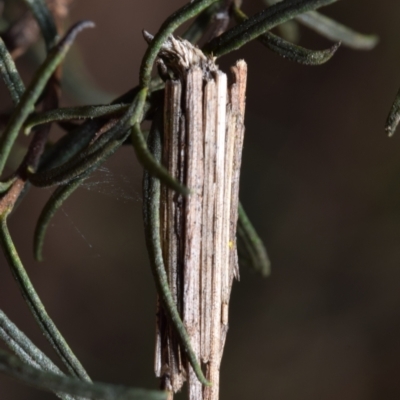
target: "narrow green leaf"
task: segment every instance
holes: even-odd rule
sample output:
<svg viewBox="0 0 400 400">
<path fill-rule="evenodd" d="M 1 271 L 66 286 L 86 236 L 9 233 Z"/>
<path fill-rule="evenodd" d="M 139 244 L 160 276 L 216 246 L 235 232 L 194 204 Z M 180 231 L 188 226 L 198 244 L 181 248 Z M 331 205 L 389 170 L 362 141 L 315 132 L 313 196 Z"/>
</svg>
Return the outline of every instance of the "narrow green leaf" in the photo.
<svg viewBox="0 0 400 400">
<path fill-rule="evenodd" d="M 35 229 L 34 238 L 34 256 L 37 261 L 43 261 L 43 248 L 45 236 L 50 222 L 57 211 L 69 197 L 80 185 L 86 178 L 88 174 L 86 173 L 80 178 L 72 181 L 65 185 L 59 186 L 54 192 L 45 205 L 40 215 Z"/>
<path fill-rule="evenodd" d="M 218 11 L 219 5 L 218 3 L 214 3 L 207 8 L 201 13 L 184 33 L 183 32 L 182 38 L 194 44 L 198 42 L 204 34 L 212 22 L 216 12 Z"/>
<path fill-rule="evenodd" d="M 130 130 L 129 125 L 131 119 L 135 120 L 143 117 L 138 112 L 140 100 L 145 102 L 147 90 L 141 90 L 136 94 L 135 99 L 130 105 L 125 113 L 116 124 L 101 135 L 92 145 L 78 153 L 64 163 L 53 168 L 43 171 L 29 174 L 29 179 L 32 184 L 36 186 L 43 187 L 65 184 L 72 180 L 80 177 L 89 168 L 95 168 L 109 156 L 113 154 L 129 135 Z"/>
<path fill-rule="evenodd" d="M 103 133 L 102 137 L 86 150 L 79 153 L 74 157 L 63 164 L 48 171 L 29 175 L 30 182 L 38 186 L 49 186 L 57 184 L 62 184 L 63 186 L 58 188 L 51 197 L 44 208 L 40 216 L 35 230 L 34 241 L 34 250 L 35 258 L 40 261 L 42 258 L 42 250 L 45 236 L 48 225 L 55 213 L 67 198 L 76 190 L 86 177 L 96 169 L 122 145 L 128 137 L 130 133 L 130 129 L 126 127 L 126 123 L 132 118 L 137 118 L 137 101 L 133 101 L 125 115 L 120 119 L 119 123 L 107 132 Z M 137 100 L 144 96 L 146 92 L 142 90 L 135 95 Z"/>
<path fill-rule="evenodd" d="M 29 174 L 28 179 L 35 186 L 42 187 L 46 187 L 65 184 L 84 175 L 88 170 L 93 171 L 115 152 L 123 143 L 129 135 L 129 130 L 127 130 L 120 140 L 111 140 L 104 146 L 94 152 L 88 153 L 87 157 L 77 164 L 72 160 L 64 164 L 49 171 L 49 174 L 43 173 L 39 174 L 35 173 Z"/>
<path fill-rule="evenodd" d="M 34 126 L 54 122 L 78 119 L 91 119 L 108 116 L 124 112 L 130 107 L 125 104 L 116 104 L 114 105 L 101 105 L 85 106 L 66 108 L 60 108 L 37 114 L 31 115 L 24 125 L 24 132 L 27 136 Z"/>
<path fill-rule="evenodd" d="M 23 332 L 19 330 L 17 326 L 8 318 L 2 310 L 0 310 L 0 339 L 4 341 L 6 344 L 17 356 L 21 360 L 25 363 L 33 367 L 41 369 L 45 371 L 54 373 L 58 375 L 65 375 L 42 351 L 37 348 Z M 63 400 L 75 400 L 76 398 L 67 394 L 59 393 L 54 393 Z"/>
<path fill-rule="evenodd" d="M 43 209 L 40 215 L 35 229 L 34 238 L 34 255 L 36 260 L 42 261 L 42 256 L 44 241 L 48 226 L 51 220 L 57 211 L 75 190 L 81 185 L 83 181 L 120 147 L 129 135 L 129 129 L 123 137 L 118 140 L 112 140 L 92 154 L 88 155 L 84 163 L 78 165 L 73 169 L 66 171 L 64 175 L 57 176 L 59 186 L 54 192 Z M 35 181 L 35 175 L 32 175 L 33 183 L 39 183 Z"/>
<path fill-rule="evenodd" d="M 290 43 L 276 35 L 269 32 L 267 32 L 258 37 L 258 40 L 268 48 L 286 59 L 305 65 L 320 65 L 328 61 L 334 54 L 339 47 L 340 43 L 336 44 L 330 48 L 325 50 L 319 51 L 306 49 L 300 46 Z M 235 18 L 240 22 L 245 21 L 248 17 L 239 9 L 234 7 Z"/>
<path fill-rule="evenodd" d="M 358 50 L 372 50 L 378 43 L 380 38 L 376 35 L 368 35 L 359 33 L 332 19 L 318 12 L 309 12 L 298 16 L 297 15 L 296 20 L 325 37 L 333 41 L 340 41 L 344 46 Z"/>
<path fill-rule="evenodd" d="M 22 126 L 29 115 L 34 110 L 34 106 L 48 81 L 57 67 L 62 61 L 77 35 L 81 31 L 86 28 L 93 27 L 93 22 L 85 21 L 77 24 L 73 27 L 70 30 L 57 46 L 51 51 L 28 87 L 14 111 L 3 134 L 0 138 L 0 174 L 2 173 L 12 147 Z"/>
<path fill-rule="evenodd" d="M 43 390 L 59 392 L 63 392 L 72 395 L 88 397 L 92 399 L 103 400 L 167 400 L 167 395 L 165 392 L 133 388 L 108 384 L 83 382 L 73 378 L 58 375 L 53 373 L 45 372 L 22 362 L 15 357 L 0 349 L 0 372 L 19 380 L 29 385 Z"/>
<path fill-rule="evenodd" d="M 101 138 L 107 137 L 103 144 L 99 140 L 85 151 L 79 154 L 74 158 L 62 165 L 44 173 L 30 175 L 31 182 L 38 186 L 49 186 L 55 184 L 63 184 L 53 194 L 43 209 L 36 226 L 34 237 L 34 254 L 36 259 L 42 261 L 42 253 L 45 235 L 50 221 L 56 212 L 67 199 L 80 185 L 84 180 L 123 144 L 130 134 L 130 130 L 126 128 L 126 121 L 135 117 L 138 102 L 134 101 L 128 108 L 132 111 L 127 113 L 120 119 L 120 130 L 126 129 L 122 136 L 116 138 L 117 129 L 114 133 L 105 132 Z M 140 91 L 135 98 L 139 99 L 144 96 L 146 91 Z M 74 162 L 77 160 L 81 162 Z"/>
<path fill-rule="evenodd" d="M 150 82 L 152 69 L 159 51 L 169 35 L 173 33 L 178 27 L 188 20 L 196 16 L 212 4 L 219 0 L 193 0 L 175 12 L 164 22 L 148 47 L 142 60 L 140 71 L 140 86 L 143 88 L 147 88 Z"/>
<path fill-rule="evenodd" d="M 264 276 L 269 276 L 271 271 L 270 262 L 266 250 L 263 244 L 251 222 L 247 216 L 241 204 L 239 204 L 239 214 L 237 230 L 239 253 L 239 261 L 246 263 L 256 271 L 260 273 Z"/>
<path fill-rule="evenodd" d="M 261 11 L 240 24 L 214 39 L 205 46 L 204 51 L 217 57 L 219 57 L 230 52 L 238 49 L 248 42 L 253 40 L 278 25 L 283 23 L 297 15 L 315 9 L 334 3 L 337 0 L 285 0 Z"/>
<path fill-rule="evenodd" d="M 295 19 L 302 24 L 333 41 L 340 41 L 344 46 L 352 48 L 356 50 L 369 50 L 375 47 L 379 41 L 379 37 L 375 35 L 370 35 L 362 34 L 316 11 L 312 11 L 295 16 Z M 270 5 L 274 5 L 282 0 L 263 0 Z"/>
<path fill-rule="evenodd" d="M 103 127 L 104 122 L 96 120 L 92 121 L 86 121 L 79 127 L 69 132 L 65 135 L 46 151 L 41 158 L 39 169 L 39 172 L 43 172 L 59 166 L 70 160 L 88 146 L 95 136 L 98 131 Z M 116 99 L 111 103 L 112 105 L 126 103 L 135 106 L 134 102 L 139 90 L 137 86 Z"/>
<path fill-rule="evenodd" d="M 91 146 L 63 164 L 52 169 L 38 173 L 30 174 L 29 177 L 30 182 L 37 186 L 41 186 L 64 185 L 57 188 L 45 206 L 40 216 L 35 230 L 34 239 L 34 254 L 36 259 L 42 261 L 42 252 L 44 240 L 48 225 L 54 215 L 59 208 L 66 200 L 79 186 L 82 182 L 123 144 L 130 134 L 130 129 L 126 127 L 126 123 L 132 118 L 136 118 L 137 107 L 138 101 L 133 101 L 129 107 L 129 109 L 116 125 L 106 132 Z M 136 99 L 140 99 L 146 91 L 143 90 L 137 93 Z"/>
<path fill-rule="evenodd" d="M 147 90 L 141 90 L 137 95 L 136 100 L 130 106 L 128 110 L 116 125 L 102 135 L 95 143 L 86 150 L 78 154 L 63 165 L 54 168 L 43 172 L 35 173 L 29 175 L 29 179 L 32 184 L 39 187 L 47 187 L 66 183 L 83 175 L 88 168 L 96 168 L 120 146 L 127 137 L 127 122 L 140 121 L 142 117 L 139 117 L 138 111 L 141 107 L 141 103 L 145 101 Z M 138 122 L 134 124 L 131 133 L 132 143 L 138 158 L 143 167 L 147 169 L 156 176 L 162 179 L 163 183 L 182 194 L 187 195 L 188 191 L 185 187 L 175 180 L 161 164 L 155 161 L 153 156 L 149 152 Z M 122 135 L 122 139 L 116 137 L 116 135 Z"/>
<path fill-rule="evenodd" d="M 7 224 L 8 210 L 7 213 L 0 216 L 0 243 L 11 270 L 18 284 L 22 294 L 32 313 L 47 339 L 56 351 L 65 365 L 66 365 L 70 373 L 83 380 L 90 381 L 89 377 L 84 369 L 51 319 L 47 313 L 44 306 L 34 288 L 21 261 L 9 232 Z"/>
<path fill-rule="evenodd" d="M 204 51 L 218 57 L 238 49 L 249 42 L 278 25 L 283 23 L 291 19 L 297 15 L 314 9 L 334 3 L 337 0 L 285 0 L 261 11 L 240 24 L 217 37 L 205 46 Z"/>
<path fill-rule="evenodd" d="M 12 185 L 15 181 L 16 180 L 16 176 L 15 175 L 5 181 L 1 182 L 0 183 L 0 194 L 3 193 L 5 193 Z"/>
<path fill-rule="evenodd" d="M 310 50 L 297 45 L 292 44 L 273 34 L 269 33 L 259 37 L 260 42 L 262 43 L 271 50 L 283 57 L 291 61 L 293 61 L 303 65 L 314 66 L 322 65 L 331 59 L 340 46 L 340 43 L 336 43 L 330 48 L 323 50 Z"/>
<path fill-rule="evenodd" d="M 0 37 L 0 70 L 3 80 L 7 87 L 10 93 L 14 105 L 18 104 L 25 90 L 24 84 L 17 70 L 14 62 L 4 43 Z"/>
<path fill-rule="evenodd" d="M 80 126 L 72 130 L 62 137 L 50 147 L 47 148 L 43 155 L 42 155 L 37 173 L 42 173 L 59 166 L 67 162 L 88 146 L 95 136 L 97 132 L 101 129 L 105 122 L 98 120 L 86 121 Z"/>
<path fill-rule="evenodd" d="M 46 44 L 47 50 L 51 50 L 57 42 L 58 38 L 58 34 L 55 22 L 51 13 L 46 4 L 45 0 L 24 0 L 25 3 L 29 8 L 37 21 L 41 31 Z"/>
</svg>

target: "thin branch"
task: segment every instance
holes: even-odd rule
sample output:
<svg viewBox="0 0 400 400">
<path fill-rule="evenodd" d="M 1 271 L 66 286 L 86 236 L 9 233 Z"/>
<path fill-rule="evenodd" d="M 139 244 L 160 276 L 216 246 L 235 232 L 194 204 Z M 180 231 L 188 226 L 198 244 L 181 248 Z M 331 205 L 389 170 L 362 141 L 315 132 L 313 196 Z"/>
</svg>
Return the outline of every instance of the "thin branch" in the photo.
<svg viewBox="0 0 400 400">
<path fill-rule="evenodd" d="M 65 185 L 58 187 L 47 202 L 42 211 L 40 215 L 35 229 L 34 238 L 34 256 L 37 261 L 43 261 L 43 249 L 44 241 L 48 226 L 51 220 L 57 211 L 62 205 L 69 197 L 80 185 L 86 178 L 88 174 L 86 174 L 78 179 L 72 181 Z"/>
</svg>

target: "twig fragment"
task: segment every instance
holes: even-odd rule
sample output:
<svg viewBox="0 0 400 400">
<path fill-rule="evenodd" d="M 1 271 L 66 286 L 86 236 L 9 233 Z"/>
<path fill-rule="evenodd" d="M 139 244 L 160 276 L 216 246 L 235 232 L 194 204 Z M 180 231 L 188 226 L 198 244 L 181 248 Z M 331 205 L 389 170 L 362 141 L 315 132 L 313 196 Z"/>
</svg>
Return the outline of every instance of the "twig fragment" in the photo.
<svg viewBox="0 0 400 400">
<path fill-rule="evenodd" d="M 206 56 L 188 42 L 170 37 L 159 55 L 174 77 L 166 81 L 164 111 L 163 163 L 172 176 L 191 189 L 191 193 L 185 198 L 174 193 L 164 184 L 156 194 L 161 197 L 152 209 L 158 224 L 151 229 L 159 232 L 157 260 L 165 265 L 168 290 L 179 311 L 196 359 L 201 362 L 211 386 L 203 387 L 198 379 L 198 373 L 189 365 L 176 345 L 178 332 L 175 328 L 175 322 L 168 318 L 170 305 L 162 301 L 158 311 L 156 362 L 155 368 L 163 388 L 174 394 L 187 379 L 190 400 L 217 400 L 219 396 L 219 374 L 222 354 L 228 328 L 228 306 L 233 279 L 238 276 L 236 245 L 236 231 L 240 166 L 244 130 L 243 126 L 247 69 L 245 62 L 240 60 L 233 69 L 233 82 L 228 86 L 227 77 L 215 64 L 212 57 Z M 153 191 L 146 199 L 146 203 L 152 201 Z M 159 291 L 160 299 L 165 296 Z M 148 216 L 144 225 L 148 226 Z M 151 260 L 155 258 L 153 249 Z"/>
<path fill-rule="evenodd" d="M 144 178 L 143 182 L 145 199 L 143 212 L 147 246 L 150 256 L 150 260 L 155 281 L 160 298 L 161 298 L 170 319 L 173 323 L 180 340 L 180 343 L 192 366 L 198 378 L 204 385 L 208 385 L 209 383 L 204 376 L 195 353 L 192 348 L 190 342 L 190 338 L 183 324 L 170 290 L 162 253 L 162 246 L 160 236 L 160 181 L 145 170 Z M 153 128 L 150 133 L 148 141 L 149 148 L 156 160 L 161 160 L 161 142 L 160 133 L 157 126 L 153 124 Z"/>
</svg>

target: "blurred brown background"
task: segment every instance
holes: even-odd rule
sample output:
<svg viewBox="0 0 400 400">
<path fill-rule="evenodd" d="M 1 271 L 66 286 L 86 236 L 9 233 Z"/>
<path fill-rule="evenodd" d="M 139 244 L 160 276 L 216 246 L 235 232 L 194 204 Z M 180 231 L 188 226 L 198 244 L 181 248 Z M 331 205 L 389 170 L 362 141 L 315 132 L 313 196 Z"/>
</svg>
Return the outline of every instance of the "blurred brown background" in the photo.
<svg viewBox="0 0 400 400">
<path fill-rule="evenodd" d="M 224 69 L 240 57 L 250 65 L 241 199 L 267 246 L 273 267 L 271 278 L 263 279 L 247 269 L 241 269 L 241 282 L 234 284 L 230 318 L 230 329 L 222 367 L 222 399 L 317 400 L 400 399 L 400 132 L 389 140 L 382 127 L 400 82 L 400 1 L 353 0 L 340 2 L 322 11 L 363 32 L 380 34 L 380 45 L 372 52 L 355 52 L 342 47 L 330 62 L 320 67 L 300 66 L 280 58 L 255 42 L 219 61 Z M 33 190 L 11 219 L 11 230 L 23 261 L 48 311 L 94 380 L 151 388 L 158 385 L 152 371 L 155 313 L 155 290 L 145 249 L 141 216 L 141 170 L 131 148 L 123 148 L 83 188 L 76 192 L 57 215 L 47 237 L 43 264 L 35 263 L 32 256 L 33 226 L 51 190 Z M 106 91 L 120 94 L 137 84 L 139 63 L 146 47 L 141 35 L 142 28 L 154 33 L 166 16 L 182 5 L 183 1 L 87 0 L 73 3 L 70 22 L 85 18 L 96 22 L 97 28 L 82 34 L 78 41 L 94 80 Z M 35 343 L 55 358 L 25 306 L 5 261 L 0 258 L 0 306 Z M 27 388 L 1 375 L 0 380 L 0 400 L 52 400 L 53 395 Z M 329 42 L 302 28 L 302 44 L 312 48 L 326 48 Z M 262 1 L 248 0 L 244 8 L 250 13 L 263 8 Z M 26 78 L 30 75 L 26 57 L 17 63 Z M 10 104 L 2 82 L 0 87 L 4 104 Z"/>
</svg>

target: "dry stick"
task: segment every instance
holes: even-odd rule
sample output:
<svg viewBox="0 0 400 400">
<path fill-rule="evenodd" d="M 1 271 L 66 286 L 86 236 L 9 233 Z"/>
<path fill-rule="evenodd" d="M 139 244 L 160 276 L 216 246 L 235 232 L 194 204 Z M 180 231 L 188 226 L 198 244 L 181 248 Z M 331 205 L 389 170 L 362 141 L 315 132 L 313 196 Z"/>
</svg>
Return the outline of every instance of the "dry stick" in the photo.
<svg viewBox="0 0 400 400">
<path fill-rule="evenodd" d="M 224 196 L 225 154 L 226 120 L 227 80 L 226 75 L 218 71 L 215 78 L 217 91 L 216 126 L 216 136 L 214 144 L 215 148 L 215 174 L 214 178 L 215 192 L 215 196 L 211 199 L 214 203 L 213 230 L 214 234 L 212 251 L 213 255 L 212 276 L 211 292 L 211 314 L 210 353 L 210 360 L 207 369 L 207 376 L 213 383 L 212 387 L 205 389 L 205 399 L 217 399 L 219 392 L 219 369 L 220 355 L 221 301 L 224 269 L 226 265 L 224 258 Z"/>
<path fill-rule="evenodd" d="M 210 80 L 206 85 L 204 89 L 204 174 L 203 205 L 203 218 L 202 237 L 206 239 L 202 243 L 202 270 L 201 291 L 203 298 L 201 305 L 201 316 L 202 314 L 201 327 L 202 336 L 201 339 L 201 355 L 203 363 L 208 363 L 210 359 L 211 325 L 212 293 L 210 289 L 212 284 L 212 271 L 214 253 L 213 249 L 214 243 L 214 237 L 211 233 L 213 230 L 215 201 L 214 203 L 216 186 L 214 181 L 215 171 L 215 162 L 216 150 L 215 146 L 217 111 L 217 88 L 214 80 Z"/>
<path fill-rule="evenodd" d="M 228 94 L 227 78 L 210 59 L 187 42 L 171 38 L 162 50 L 162 54 L 168 67 L 175 72 L 181 82 L 166 81 L 163 161 L 170 174 L 192 189 L 191 195 L 185 199 L 175 195 L 163 185 L 161 190 L 162 196 L 159 206 L 161 246 L 163 250 L 162 255 L 169 274 L 169 288 L 175 301 L 182 299 L 182 311 L 183 321 L 190 338 L 194 352 L 206 368 L 206 376 L 213 384 L 209 387 L 202 387 L 188 364 L 182 364 L 188 381 L 189 400 L 217 400 L 219 396 L 219 373 L 223 347 L 228 326 L 228 305 L 233 277 L 238 276 L 235 232 L 231 228 L 237 221 L 239 171 L 243 138 L 243 121 L 247 65 L 240 61 L 234 68 L 234 82 Z M 180 358 L 173 345 L 177 333 L 166 328 L 159 319 L 157 338 L 156 370 L 161 376 L 164 388 L 174 392 L 180 387 L 182 372 L 172 364 Z M 178 158 L 173 149 L 179 136 L 179 153 Z M 179 117 L 182 122 L 178 125 Z"/>
<path fill-rule="evenodd" d="M 246 97 L 245 95 L 247 83 L 247 64 L 242 60 L 237 62 L 235 66 L 230 69 L 233 76 L 234 83 L 230 86 L 230 101 L 235 118 L 233 122 L 235 125 L 235 143 L 233 164 L 232 181 L 231 209 L 230 232 L 230 236 L 229 241 L 230 247 L 236 249 L 236 236 L 238 219 L 239 197 L 239 184 L 242 155 L 242 151 L 244 138 L 244 118 Z M 231 252 L 230 257 L 231 271 L 238 280 L 239 278 L 239 273 L 237 253 L 235 252 Z"/>
<path fill-rule="evenodd" d="M 184 326 L 169 288 L 168 279 L 163 258 L 160 234 L 160 181 L 145 170 L 144 179 L 144 192 L 145 200 L 143 204 L 144 221 L 147 247 L 149 252 L 152 270 L 159 295 L 168 314 L 168 318 L 174 326 L 180 343 L 196 374 L 204 385 L 210 384 L 205 378 L 198 362 L 196 355 L 191 346 L 189 335 Z M 148 144 L 149 148 L 157 162 L 161 162 L 161 142 L 159 130 L 157 126 L 153 124 L 152 130 L 150 131 Z"/>
<path fill-rule="evenodd" d="M 237 115 L 229 104 L 226 118 L 227 127 L 225 149 L 224 203 L 223 226 L 223 241 L 222 243 L 224 264 L 222 270 L 221 304 L 220 335 L 220 347 L 218 355 L 220 361 L 222 353 L 226 335 L 228 328 L 228 309 L 231 290 L 234 274 L 232 270 L 231 259 L 231 251 L 236 256 L 236 248 L 233 247 L 233 242 L 230 236 L 231 220 L 232 187 L 234 160 L 234 155 L 237 125 Z M 214 367 L 219 371 L 219 365 Z"/>
<path fill-rule="evenodd" d="M 183 197 L 163 186 L 162 197 L 161 203 L 164 207 L 163 223 L 164 241 L 164 260 L 165 258 L 169 285 L 178 310 L 181 312 L 182 304 L 181 298 L 178 294 L 182 285 L 181 269 L 179 253 L 180 252 L 179 237 L 183 234 L 174 229 L 174 221 L 179 218 L 180 212 L 177 206 L 176 196 L 180 196 L 178 202 L 183 202 Z M 175 179 L 179 179 L 180 172 L 178 165 L 181 118 L 181 94 L 182 90 L 181 83 L 178 79 L 178 81 L 167 81 L 165 87 L 164 127 L 163 144 L 163 162 L 168 168 L 170 173 Z M 161 352 L 162 345 L 156 353 L 160 356 L 160 366 L 167 363 L 170 367 L 170 376 L 163 382 L 163 386 L 167 389 L 173 392 L 177 392 L 182 386 L 185 379 L 183 373 L 181 354 L 178 342 L 174 336 L 174 328 L 166 322 L 165 326 L 157 330 L 157 335 L 161 335 L 165 336 L 165 330 L 168 330 L 168 337 L 167 350 L 162 357 Z M 161 371 L 157 376 L 161 377 Z M 161 310 L 165 314 L 165 310 Z"/>
</svg>

